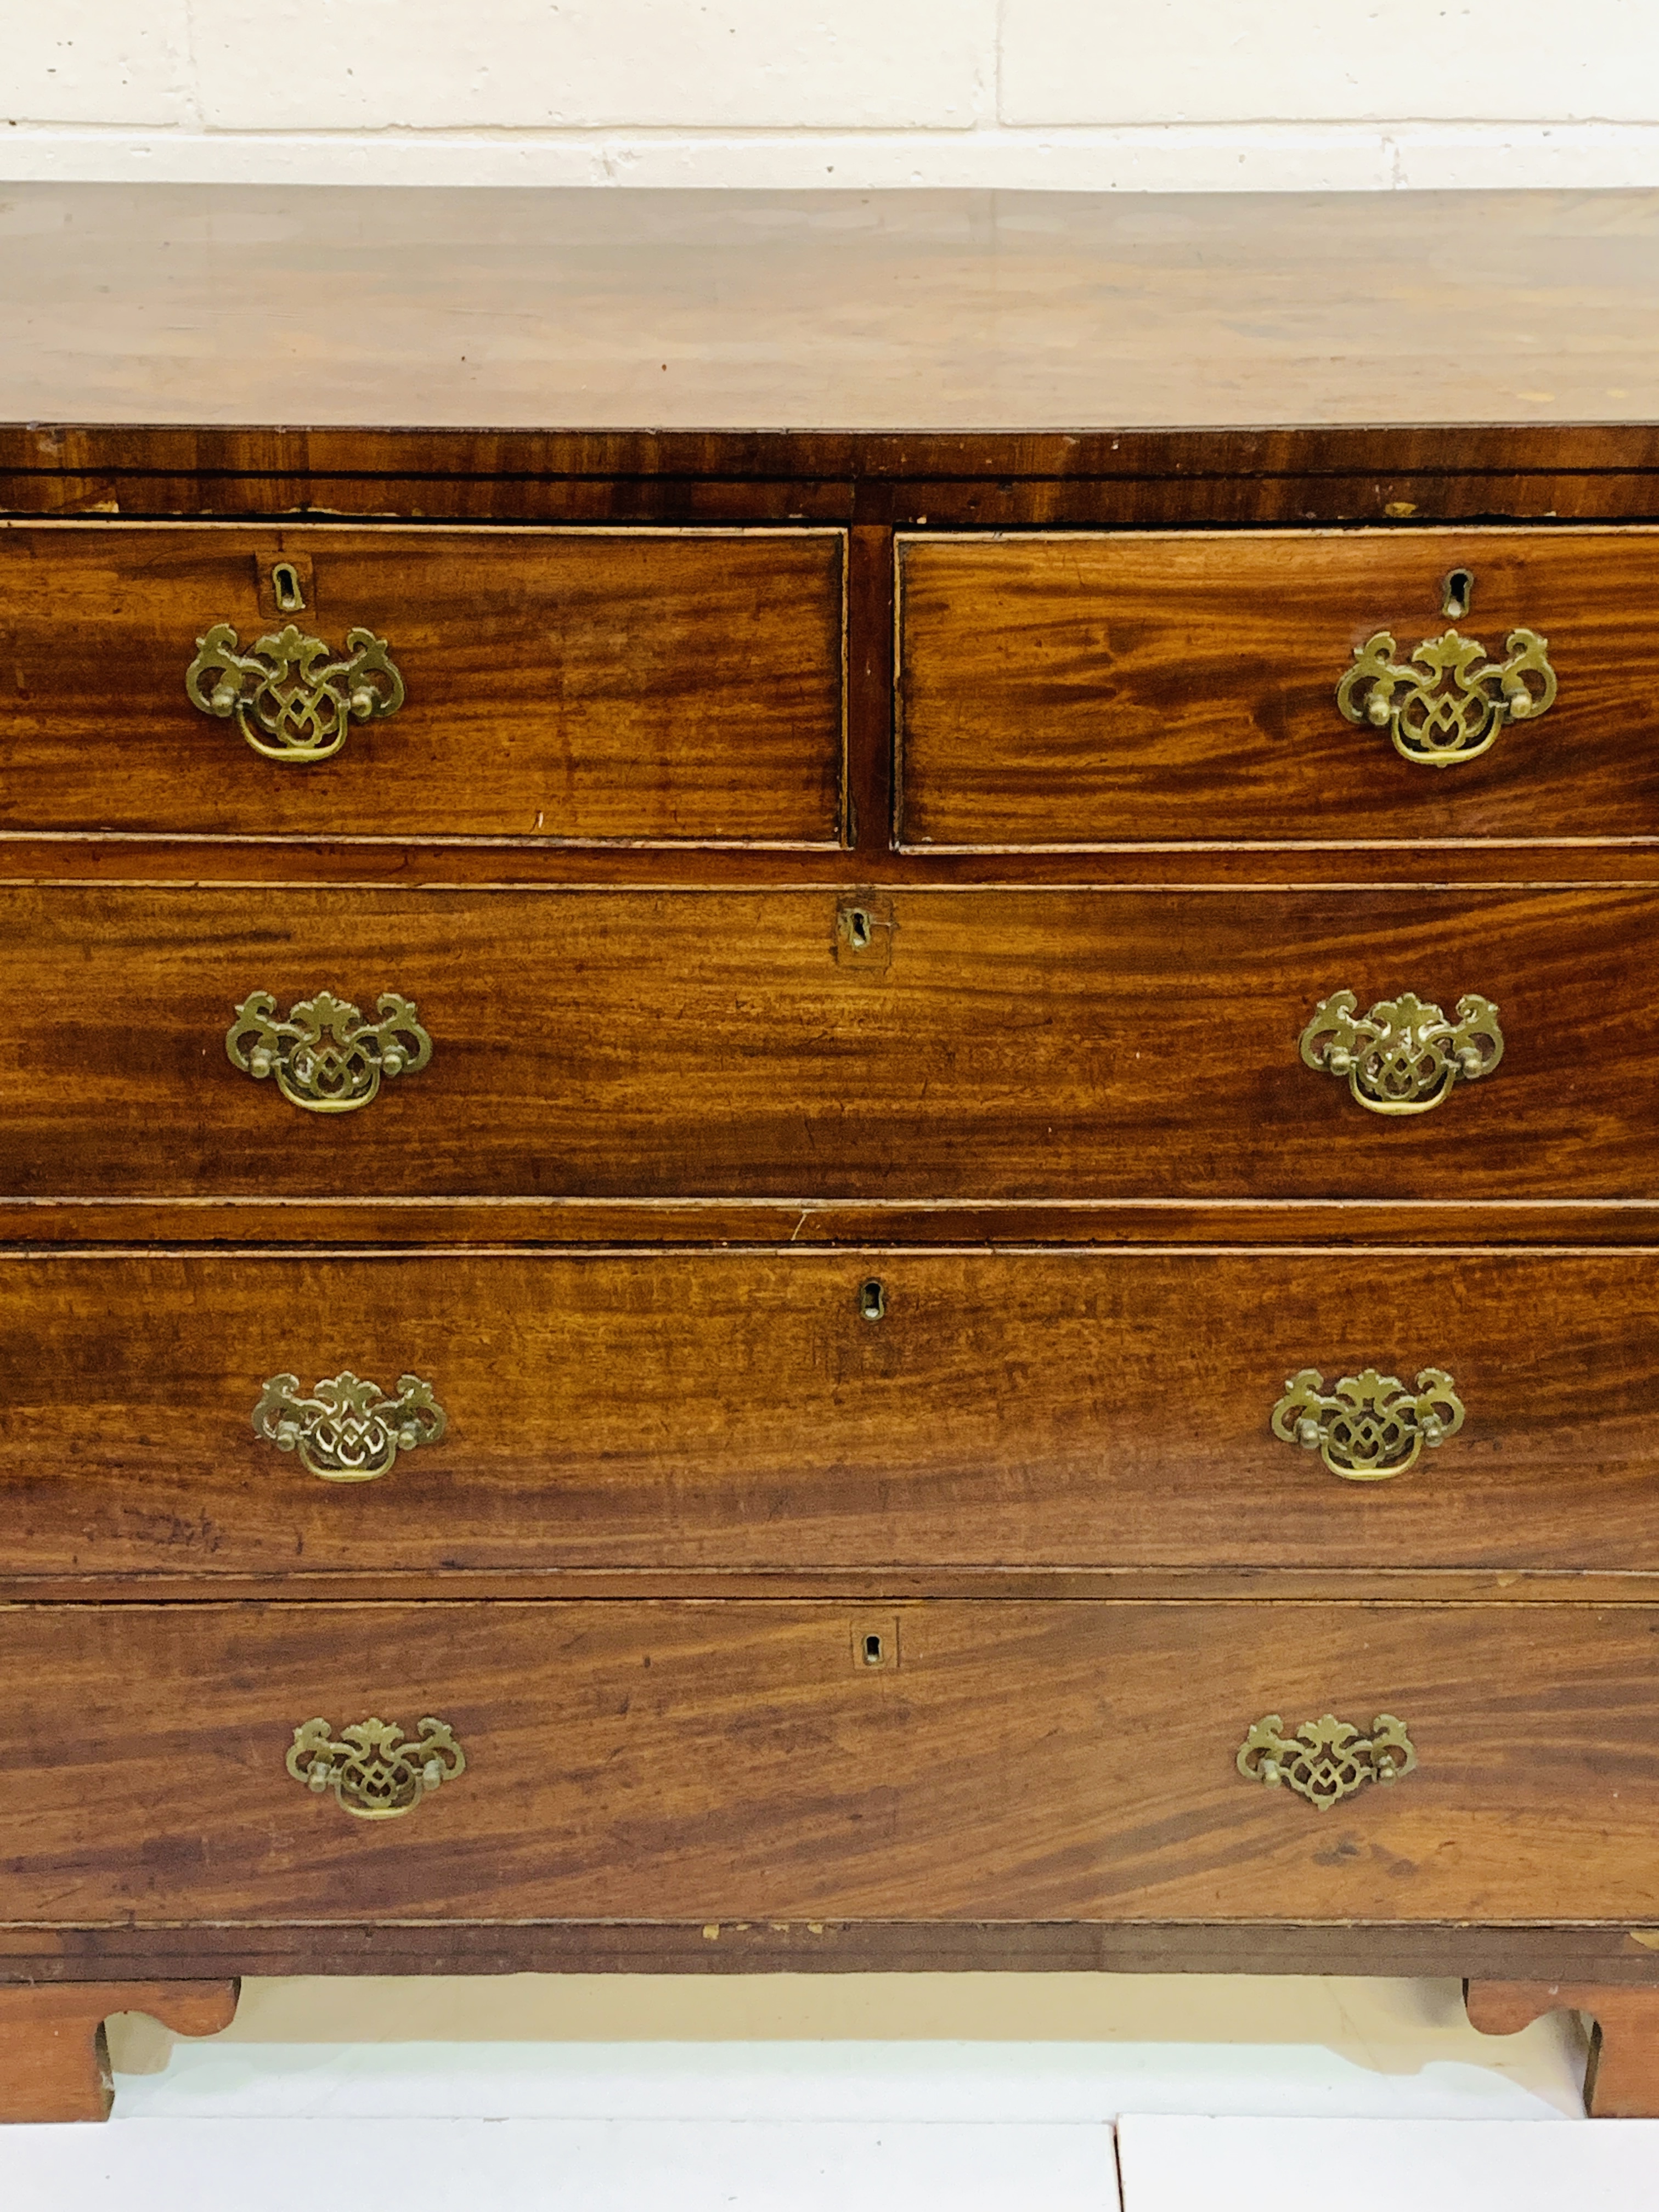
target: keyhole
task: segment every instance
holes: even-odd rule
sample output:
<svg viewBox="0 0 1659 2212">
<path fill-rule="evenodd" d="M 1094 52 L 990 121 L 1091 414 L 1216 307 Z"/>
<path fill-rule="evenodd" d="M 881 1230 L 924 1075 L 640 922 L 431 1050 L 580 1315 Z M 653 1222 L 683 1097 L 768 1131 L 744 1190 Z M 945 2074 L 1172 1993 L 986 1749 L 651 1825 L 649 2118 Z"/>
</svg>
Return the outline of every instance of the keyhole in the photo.
<svg viewBox="0 0 1659 2212">
<path fill-rule="evenodd" d="M 1473 572 L 1465 568 L 1455 568 L 1447 574 L 1443 585 L 1442 613 L 1447 617 L 1455 618 L 1466 617 L 1470 612 L 1474 580 Z"/>
<path fill-rule="evenodd" d="M 850 1658 L 855 1670 L 894 1669 L 902 1664 L 898 1619 L 892 1617 L 884 1621 L 879 1628 L 854 1620 L 851 1624 Z"/>
<path fill-rule="evenodd" d="M 853 949 L 858 951 L 867 949 L 872 943 L 872 917 L 867 910 L 859 908 L 848 909 L 848 941 Z"/>
<path fill-rule="evenodd" d="M 884 1318 L 886 1309 L 884 1286 L 879 1279 L 869 1279 L 861 1285 L 859 1294 L 859 1310 L 863 1318 L 872 1324 Z"/>
<path fill-rule="evenodd" d="M 276 605 L 279 612 L 289 613 L 304 611 L 305 602 L 298 574 L 293 564 L 287 562 L 277 562 L 271 569 L 271 582 Z"/>
</svg>

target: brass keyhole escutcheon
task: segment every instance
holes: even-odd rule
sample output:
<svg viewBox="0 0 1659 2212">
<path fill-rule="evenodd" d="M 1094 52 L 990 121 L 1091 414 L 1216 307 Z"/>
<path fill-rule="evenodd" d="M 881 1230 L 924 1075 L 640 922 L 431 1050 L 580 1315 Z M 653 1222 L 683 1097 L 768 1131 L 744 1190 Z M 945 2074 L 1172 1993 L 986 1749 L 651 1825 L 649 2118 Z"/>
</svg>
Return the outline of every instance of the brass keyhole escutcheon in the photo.
<svg viewBox="0 0 1659 2212">
<path fill-rule="evenodd" d="M 893 900 L 890 895 L 872 889 L 860 890 L 846 897 L 836 908 L 834 940 L 835 956 L 839 963 L 866 968 L 875 972 L 885 971 L 891 963 L 894 926 Z"/>
<path fill-rule="evenodd" d="M 858 1305 L 860 1315 L 867 1322 L 875 1323 L 884 1318 L 887 1309 L 884 1286 L 880 1279 L 867 1279 L 860 1286 L 858 1296 Z"/>
<path fill-rule="evenodd" d="M 849 1655 L 853 1667 L 859 1673 L 895 1669 L 902 1663 L 897 1616 L 866 1617 L 853 1621 Z"/>
<path fill-rule="evenodd" d="M 1441 610 L 1443 616 L 1455 619 L 1467 617 L 1471 610 L 1474 581 L 1474 571 L 1459 568 L 1449 571 L 1443 580 Z"/>
<path fill-rule="evenodd" d="M 285 560 L 274 564 L 270 573 L 273 597 L 278 611 L 286 614 L 304 611 L 306 604 L 299 574 L 294 564 Z"/>
</svg>

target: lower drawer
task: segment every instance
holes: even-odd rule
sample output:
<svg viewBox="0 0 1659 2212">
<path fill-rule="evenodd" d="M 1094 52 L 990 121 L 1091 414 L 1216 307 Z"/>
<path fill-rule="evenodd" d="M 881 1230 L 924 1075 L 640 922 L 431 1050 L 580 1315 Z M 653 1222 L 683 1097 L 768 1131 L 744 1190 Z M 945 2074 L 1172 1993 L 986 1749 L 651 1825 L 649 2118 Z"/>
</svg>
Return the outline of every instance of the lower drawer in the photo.
<svg viewBox="0 0 1659 2212">
<path fill-rule="evenodd" d="M 109 1255 L 0 1258 L 0 1565 L 14 1574 L 475 1571 L 567 1569 L 1170 1567 L 1659 1570 L 1659 1252 L 799 1252 Z M 358 1432 L 341 1443 L 329 1406 L 363 1381 Z M 1418 1390 L 1424 1370 L 1440 1370 L 1455 1400 Z M 435 1414 L 398 1388 L 404 1376 L 428 1386 Z"/>
<path fill-rule="evenodd" d="M 261 1921 L 775 1918 L 1650 1922 L 1659 1917 L 1659 1607 L 948 1603 L 858 1611 L 828 1603 L 16 1607 L 0 1608 L 2 1921 L 58 1926 Z M 1286 1738 L 1327 1713 L 1357 1728 L 1346 1794 L 1323 1808 L 1297 1792 L 1297 1746 L 1287 1743 L 1278 1787 L 1239 1771 L 1251 1727 L 1279 1715 Z M 448 1732 L 379 1777 L 351 1765 L 350 1728 L 374 1719 Z M 394 1818 L 353 1817 L 377 1793 L 415 1801 Z M 1358 1779 L 1382 1756 L 1401 1770 L 1391 1782 Z M 290 1762 L 295 1729 L 316 1721 L 315 1743 Z"/>
</svg>

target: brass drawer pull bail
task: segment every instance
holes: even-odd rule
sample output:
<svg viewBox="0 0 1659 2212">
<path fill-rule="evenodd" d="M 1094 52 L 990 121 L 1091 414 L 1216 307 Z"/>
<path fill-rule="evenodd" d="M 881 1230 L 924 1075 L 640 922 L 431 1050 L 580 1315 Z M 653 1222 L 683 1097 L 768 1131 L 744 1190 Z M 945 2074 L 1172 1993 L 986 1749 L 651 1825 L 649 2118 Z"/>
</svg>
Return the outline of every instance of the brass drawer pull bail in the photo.
<svg viewBox="0 0 1659 2212">
<path fill-rule="evenodd" d="M 1446 767 L 1475 759 L 1488 750 L 1507 723 L 1542 716 L 1556 701 L 1558 679 L 1547 659 L 1547 639 L 1522 627 L 1508 634 L 1504 661 L 1487 660 L 1484 646 L 1452 629 L 1414 646 L 1407 662 L 1397 661 L 1394 634 L 1380 630 L 1354 649 L 1354 661 L 1336 686 L 1336 704 L 1346 720 L 1389 731 L 1396 752 L 1413 763 Z"/>
<path fill-rule="evenodd" d="M 1389 1714 L 1376 1716 L 1369 1735 L 1328 1713 L 1317 1721 L 1303 1723 L 1291 1738 L 1282 1735 L 1282 1716 L 1272 1713 L 1252 1725 L 1237 1756 L 1237 1769 L 1245 1778 L 1269 1786 L 1285 1785 L 1323 1812 L 1371 1782 L 1391 1784 L 1416 1768 L 1416 1753 L 1401 1722 Z"/>
<path fill-rule="evenodd" d="M 399 1453 L 440 1442 L 447 1431 L 447 1417 L 434 1400 L 431 1384 L 410 1373 L 400 1376 L 394 1395 L 383 1393 L 378 1385 L 346 1370 L 317 1382 L 310 1396 L 301 1396 L 298 1376 L 286 1372 L 267 1379 L 252 1417 L 255 1434 L 285 1452 L 295 1452 L 301 1464 L 312 1474 L 330 1481 L 356 1482 L 377 1479 L 394 1464 Z"/>
<path fill-rule="evenodd" d="M 340 1808 L 359 1819 L 382 1820 L 404 1816 L 447 1781 L 453 1781 L 465 1771 L 465 1757 L 448 1723 L 428 1716 L 418 1723 L 418 1741 L 405 1741 L 401 1726 L 374 1718 L 344 1727 L 337 1741 L 326 1719 L 314 1718 L 295 1728 L 285 1763 L 290 1776 L 319 1796 L 331 1788 Z"/>
<path fill-rule="evenodd" d="M 255 991 L 239 1006 L 225 1042 L 233 1066 L 260 1080 L 275 1074 L 280 1093 L 290 1103 L 312 1112 L 338 1114 L 362 1108 L 377 1096 L 382 1080 L 425 1068 L 432 1056 L 433 1039 L 416 1018 L 416 1003 L 394 993 L 384 993 L 377 1001 L 378 1023 L 368 1023 L 356 1006 L 324 991 L 295 1005 L 285 1019 L 276 1018 L 276 999 L 270 992 Z"/>
<path fill-rule="evenodd" d="M 1376 1004 L 1361 1016 L 1354 992 L 1344 990 L 1319 1003 L 1300 1036 L 1300 1055 L 1308 1067 L 1347 1080 L 1352 1098 L 1370 1110 L 1389 1116 L 1424 1113 L 1441 1103 L 1458 1081 L 1476 1081 L 1496 1070 L 1505 1049 L 1495 1003 L 1475 993 L 1457 1000 L 1455 1020 L 1410 992 Z"/>
<path fill-rule="evenodd" d="M 1424 1448 L 1435 1449 L 1462 1427 L 1466 1411 L 1448 1372 L 1431 1367 L 1420 1371 L 1413 1389 L 1370 1366 L 1358 1376 L 1342 1376 L 1327 1395 L 1322 1372 L 1307 1368 L 1291 1376 L 1270 1419 L 1273 1433 L 1282 1440 L 1319 1453 L 1328 1471 L 1352 1481 L 1381 1481 L 1405 1473 L 1415 1464 Z"/>
<path fill-rule="evenodd" d="M 263 757 L 284 764 L 308 764 L 327 760 L 341 750 L 352 721 L 386 719 L 397 712 L 406 697 L 403 678 L 390 658 L 387 641 L 361 627 L 347 632 L 344 657 L 333 658 L 325 640 L 301 632 L 293 624 L 259 638 L 248 653 L 241 652 L 237 631 L 230 623 L 218 622 L 198 639 L 198 651 L 185 674 L 186 694 L 197 709 L 212 717 L 234 720 L 246 742 Z"/>
</svg>

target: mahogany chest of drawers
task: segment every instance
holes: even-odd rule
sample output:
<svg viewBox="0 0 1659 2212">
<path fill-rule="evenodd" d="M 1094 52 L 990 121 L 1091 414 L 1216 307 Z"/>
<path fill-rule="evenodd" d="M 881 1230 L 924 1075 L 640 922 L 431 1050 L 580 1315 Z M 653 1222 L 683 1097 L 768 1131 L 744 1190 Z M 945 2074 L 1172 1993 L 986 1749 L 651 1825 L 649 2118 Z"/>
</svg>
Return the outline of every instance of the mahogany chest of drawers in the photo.
<svg viewBox="0 0 1659 2212">
<path fill-rule="evenodd" d="M 1597 2108 L 1641 2111 L 1659 2091 L 1659 195 L 1218 200 L 27 189 L 0 201 L 0 2109 L 22 2118 L 100 2112 L 99 2021 L 131 2005 L 200 2031 L 228 2019 L 238 1973 L 1030 1966 L 1462 1974 L 1483 2025 L 1573 2003 L 1601 2022 Z"/>
</svg>

